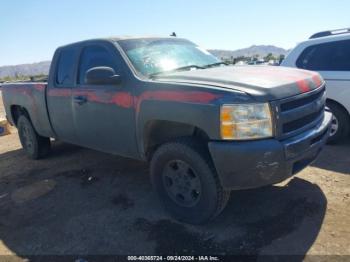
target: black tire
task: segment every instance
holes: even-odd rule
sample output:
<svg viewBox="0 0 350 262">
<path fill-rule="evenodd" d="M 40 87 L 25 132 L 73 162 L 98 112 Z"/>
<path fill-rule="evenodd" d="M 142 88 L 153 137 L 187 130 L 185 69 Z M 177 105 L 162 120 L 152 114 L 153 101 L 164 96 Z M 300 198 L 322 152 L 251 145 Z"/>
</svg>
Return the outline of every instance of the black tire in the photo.
<svg viewBox="0 0 350 262">
<path fill-rule="evenodd" d="M 340 106 L 335 103 L 329 102 L 327 102 L 327 105 L 330 109 L 333 114 L 332 125 L 331 130 L 331 134 L 328 140 L 329 145 L 330 144 L 336 144 L 340 142 L 346 138 L 349 134 L 350 124 L 350 119 L 346 111 Z"/>
<path fill-rule="evenodd" d="M 35 130 L 30 120 L 26 116 L 22 115 L 18 118 L 17 127 L 20 141 L 24 150 L 29 157 L 33 159 L 39 159 L 45 157 L 49 153 L 51 145 L 49 138 L 40 136 Z"/>
<path fill-rule="evenodd" d="M 230 196 L 230 191 L 225 191 L 222 187 L 210 157 L 208 150 L 199 143 L 191 139 L 182 139 L 161 145 L 155 152 L 151 160 L 151 179 L 153 186 L 159 195 L 165 207 L 173 217 L 180 221 L 192 224 L 203 224 L 215 218 L 225 208 Z M 190 181 L 191 186 L 187 184 L 183 186 L 176 182 L 177 177 L 182 177 L 181 181 Z M 171 173 L 175 172 L 175 179 L 169 178 L 168 173 L 171 168 Z M 181 198 L 182 192 L 173 193 L 179 188 L 186 191 Z M 190 196 L 187 199 L 184 195 Z"/>
</svg>

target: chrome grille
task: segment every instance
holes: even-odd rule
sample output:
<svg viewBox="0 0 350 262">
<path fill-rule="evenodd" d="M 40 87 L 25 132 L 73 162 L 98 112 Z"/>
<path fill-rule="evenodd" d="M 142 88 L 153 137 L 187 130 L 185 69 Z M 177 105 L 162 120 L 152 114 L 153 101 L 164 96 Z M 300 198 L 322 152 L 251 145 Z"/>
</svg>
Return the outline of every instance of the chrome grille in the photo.
<svg viewBox="0 0 350 262">
<path fill-rule="evenodd" d="M 313 91 L 281 100 L 275 101 L 271 103 L 274 110 L 275 117 L 276 121 L 276 137 L 280 139 L 287 138 L 300 133 L 316 125 L 322 121 L 324 115 L 325 103 L 326 98 L 325 95 L 325 86 L 322 86 Z"/>
</svg>

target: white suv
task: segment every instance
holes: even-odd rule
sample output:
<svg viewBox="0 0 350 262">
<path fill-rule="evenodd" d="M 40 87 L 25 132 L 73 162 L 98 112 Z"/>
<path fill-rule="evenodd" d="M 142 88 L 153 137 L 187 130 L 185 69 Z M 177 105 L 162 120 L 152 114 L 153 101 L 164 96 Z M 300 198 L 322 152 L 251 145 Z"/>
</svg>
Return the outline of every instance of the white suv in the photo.
<svg viewBox="0 0 350 262">
<path fill-rule="evenodd" d="M 350 28 L 348 29 L 342 29 L 331 31 L 326 31 L 317 33 L 311 36 L 310 39 L 299 44 L 292 50 L 281 64 L 282 66 L 293 67 L 310 70 L 318 71 L 326 81 L 327 89 L 327 105 L 334 114 L 332 125 L 331 134 L 329 141 L 331 143 L 335 143 L 340 141 L 349 134 L 350 126 Z"/>
</svg>

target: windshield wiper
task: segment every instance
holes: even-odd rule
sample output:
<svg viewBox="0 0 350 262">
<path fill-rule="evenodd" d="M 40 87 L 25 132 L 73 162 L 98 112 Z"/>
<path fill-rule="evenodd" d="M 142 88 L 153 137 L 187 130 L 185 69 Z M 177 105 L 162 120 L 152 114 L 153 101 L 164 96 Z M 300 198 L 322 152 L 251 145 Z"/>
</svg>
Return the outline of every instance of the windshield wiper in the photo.
<svg viewBox="0 0 350 262">
<path fill-rule="evenodd" d="M 224 62 L 218 62 L 210 64 L 209 64 L 202 67 L 207 68 L 214 67 L 222 65 L 228 65 L 228 63 Z"/>
<path fill-rule="evenodd" d="M 201 66 L 195 65 L 188 65 L 186 66 L 185 66 L 173 69 L 166 71 L 162 71 L 150 74 L 149 77 L 153 77 L 157 75 L 169 73 L 179 71 L 183 71 L 188 70 L 192 68 L 198 69 L 202 69 L 206 68 Z"/>
</svg>

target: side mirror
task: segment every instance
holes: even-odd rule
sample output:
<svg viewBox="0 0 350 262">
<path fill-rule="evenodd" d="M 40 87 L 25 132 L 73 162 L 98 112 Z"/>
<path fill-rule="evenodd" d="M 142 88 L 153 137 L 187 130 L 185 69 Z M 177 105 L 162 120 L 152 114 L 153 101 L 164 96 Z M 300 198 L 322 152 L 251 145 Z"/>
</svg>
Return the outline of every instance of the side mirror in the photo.
<svg viewBox="0 0 350 262">
<path fill-rule="evenodd" d="M 106 85 L 119 84 L 120 82 L 120 75 L 116 75 L 114 69 L 113 69 L 109 67 L 105 67 L 101 66 L 102 67 L 94 67 L 88 70 L 85 74 L 85 80 L 86 84 L 93 85 Z"/>
</svg>

